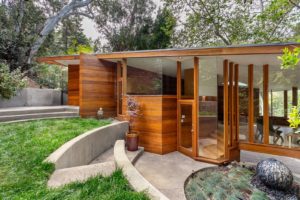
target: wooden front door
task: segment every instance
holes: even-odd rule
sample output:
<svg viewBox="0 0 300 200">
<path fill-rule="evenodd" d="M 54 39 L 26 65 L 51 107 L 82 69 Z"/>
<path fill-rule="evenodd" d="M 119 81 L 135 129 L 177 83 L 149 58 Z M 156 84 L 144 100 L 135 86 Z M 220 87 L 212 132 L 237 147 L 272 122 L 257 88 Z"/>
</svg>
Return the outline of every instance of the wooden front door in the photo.
<svg viewBox="0 0 300 200">
<path fill-rule="evenodd" d="M 179 100 L 178 103 L 178 132 L 178 150 L 183 153 L 187 155 L 192 157 L 193 155 L 193 147 L 194 141 L 193 143 L 194 134 L 196 134 L 195 123 L 194 117 L 193 116 L 195 111 L 194 106 L 194 101 L 192 100 Z"/>
</svg>

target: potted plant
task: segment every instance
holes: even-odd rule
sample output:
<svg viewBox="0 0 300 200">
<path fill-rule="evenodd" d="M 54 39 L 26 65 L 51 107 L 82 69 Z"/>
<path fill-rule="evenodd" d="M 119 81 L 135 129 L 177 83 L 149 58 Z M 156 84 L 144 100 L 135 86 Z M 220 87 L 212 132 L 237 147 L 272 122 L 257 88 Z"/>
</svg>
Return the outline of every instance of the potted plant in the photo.
<svg viewBox="0 0 300 200">
<path fill-rule="evenodd" d="M 300 131 L 298 131 L 298 130 L 300 123 L 300 117 L 299 106 L 293 106 L 291 110 L 291 114 L 290 112 L 288 121 L 290 124 L 289 126 L 292 128 L 294 133 L 300 133 Z"/>
<path fill-rule="evenodd" d="M 140 114 L 140 106 L 138 102 L 137 102 L 135 98 L 128 96 L 127 99 L 127 113 L 129 124 L 129 130 L 127 134 L 126 135 L 126 142 L 127 150 L 130 151 L 134 151 L 138 150 L 139 134 L 136 130 L 133 129 L 134 123 L 135 118 L 139 116 Z"/>
</svg>

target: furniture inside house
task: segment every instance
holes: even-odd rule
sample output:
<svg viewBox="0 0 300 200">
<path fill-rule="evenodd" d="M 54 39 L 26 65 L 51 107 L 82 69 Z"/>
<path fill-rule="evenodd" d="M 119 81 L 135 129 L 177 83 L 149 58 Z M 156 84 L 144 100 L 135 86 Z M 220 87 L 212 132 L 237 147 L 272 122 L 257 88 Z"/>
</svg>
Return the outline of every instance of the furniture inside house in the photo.
<svg viewBox="0 0 300 200">
<path fill-rule="evenodd" d="M 282 135 L 283 132 L 281 131 L 279 126 L 275 128 L 274 127 L 272 119 L 269 119 L 269 130 L 270 136 L 273 136 L 273 144 L 277 144 L 277 143 L 280 138 L 281 142 L 281 146 L 284 142 L 284 139 Z M 261 116 L 257 118 L 256 123 L 257 127 L 256 132 L 255 139 L 262 143 L 263 141 L 263 117 Z"/>
</svg>

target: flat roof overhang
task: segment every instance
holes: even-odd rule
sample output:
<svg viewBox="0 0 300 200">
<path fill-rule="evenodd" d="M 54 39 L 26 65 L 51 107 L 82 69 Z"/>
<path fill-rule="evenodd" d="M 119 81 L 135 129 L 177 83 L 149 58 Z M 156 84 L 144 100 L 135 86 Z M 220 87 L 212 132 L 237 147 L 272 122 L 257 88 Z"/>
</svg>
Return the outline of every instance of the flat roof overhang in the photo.
<svg viewBox="0 0 300 200">
<path fill-rule="evenodd" d="M 139 58 L 162 57 L 171 57 L 194 56 L 209 56 L 232 55 L 247 55 L 270 54 L 281 54 L 284 48 L 292 49 L 296 47 L 300 47 L 300 43 L 276 43 L 274 44 L 268 44 L 246 45 L 233 46 L 215 47 L 192 48 L 172 49 L 144 50 L 136 51 L 129 51 L 117 52 L 94 54 L 90 54 L 95 56 L 100 59 L 111 59 L 134 58 Z M 69 56 L 59 56 L 43 57 L 37 58 L 37 61 L 42 63 L 64 65 L 75 65 L 80 63 L 80 55 L 73 55 Z"/>
</svg>

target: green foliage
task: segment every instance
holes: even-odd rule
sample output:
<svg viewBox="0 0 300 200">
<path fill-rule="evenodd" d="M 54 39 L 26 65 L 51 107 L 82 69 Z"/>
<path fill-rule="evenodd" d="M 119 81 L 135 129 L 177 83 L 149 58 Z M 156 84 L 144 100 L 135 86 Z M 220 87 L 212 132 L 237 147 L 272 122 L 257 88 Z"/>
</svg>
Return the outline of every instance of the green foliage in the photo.
<svg viewBox="0 0 300 200">
<path fill-rule="evenodd" d="M 290 113 L 289 112 L 289 117 L 288 122 L 290 123 L 290 127 L 296 129 L 299 127 L 300 123 L 300 106 L 293 106 Z"/>
<path fill-rule="evenodd" d="M 176 33 L 175 42 L 177 46 L 204 46 L 227 45 L 251 43 L 264 43 L 288 41 L 293 36 L 295 23 L 299 23 L 300 13 L 296 11 L 296 6 L 292 4 L 287 0 L 255 1 L 225 0 L 192 0 L 188 1 L 182 0 L 165 0 L 168 6 L 179 21 L 183 22 Z M 300 1 L 294 1 L 298 3 Z"/>
<path fill-rule="evenodd" d="M 71 55 L 83 53 L 93 53 L 93 48 L 88 44 L 86 45 L 82 44 L 78 44 L 77 40 L 73 40 L 73 41 L 70 47 L 68 48 L 67 53 L 69 55 Z"/>
<path fill-rule="evenodd" d="M 25 87 L 25 80 L 23 79 L 23 75 L 20 70 L 21 69 L 16 69 L 11 72 L 10 71 L 8 65 L 4 64 L 5 63 L 0 63 L 0 97 L 4 99 L 9 99 L 15 95 L 17 93 L 16 92 Z"/>
<path fill-rule="evenodd" d="M 9 66 L 11 70 L 18 68 L 25 72 L 30 69 L 31 69 L 32 65 L 27 64 L 29 53 L 35 40 L 39 35 L 48 17 L 57 13 L 66 3 L 66 1 L 59 1 L 55 0 L 43 1 L 43 3 L 36 1 L 17 0 L 19 1 L 6 1 L 6 3 L 0 3 L 0 59 L 6 62 Z M 38 52 L 37 56 L 65 55 L 70 48 L 77 52 L 77 47 L 81 45 L 83 47 L 91 46 L 91 41 L 84 35 L 82 27 L 82 17 L 78 15 L 71 15 L 63 19 L 53 32 L 49 34 L 47 38 L 40 48 Z M 76 42 L 76 48 L 72 48 L 75 40 Z M 20 6 L 22 1 L 24 3 L 24 7 Z"/>
<path fill-rule="evenodd" d="M 106 1 L 95 1 L 94 5 L 96 12 L 96 22 L 99 31 L 107 41 L 107 44 L 102 44 L 104 51 L 116 51 L 137 50 L 154 49 L 167 48 L 172 46 L 172 38 L 175 31 L 176 23 L 176 19 L 170 10 L 166 7 L 159 9 L 157 15 L 153 18 L 153 13 L 156 6 L 152 0 L 127 1 L 125 0 L 108 0 Z"/>
<path fill-rule="evenodd" d="M 279 60 L 281 60 L 281 68 L 284 69 L 295 69 L 300 61 L 300 48 L 295 48 L 291 51 L 287 48 L 286 47 L 283 51 L 283 55 L 278 57 Z"/>
<path fill-rule="evenodd" d="M 255 189 L 252 194 L 250 198 L 250 200 L 262 200 L 269 199 L 267 195 L 265 195 L 267 194 L 257 189 Z"/>
<path fill-rule="evenodd" d="M 105 177 L 98 176 L 89 180 L 84 183 L 74 183 L 60 188 L 48 190 L 47 185 L 47 180 L 54 170 L 54 166 L 43 162 L 44 159 L 64 143 L 88 130 L 101 126 L 109 124 L 109 120 L 102 120 L 73 118 L 75 119 L 51 120 L 43 120 L 21 123 L 17 123 L 0 126 L 0 180 L 0 198 L 5 199 L 73 199 L 118 199 L 137 200 L 148 199 L 145 194 L 133 192 L 127 181 L 119 169 L 109 177 Z"/>
<path fill-rule="evenodd" d="M 66 90 L 67 88 L 67 68 L 62 66 L 43 64 L 37 64 L 32 67 L 28 73 L 30 78 L 32 79 L 42 87 L 45 87 L 53 89 L 59 89 Z"/>
</svg>

